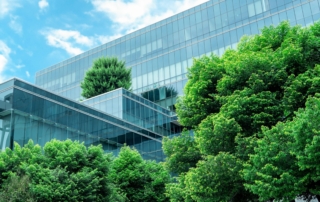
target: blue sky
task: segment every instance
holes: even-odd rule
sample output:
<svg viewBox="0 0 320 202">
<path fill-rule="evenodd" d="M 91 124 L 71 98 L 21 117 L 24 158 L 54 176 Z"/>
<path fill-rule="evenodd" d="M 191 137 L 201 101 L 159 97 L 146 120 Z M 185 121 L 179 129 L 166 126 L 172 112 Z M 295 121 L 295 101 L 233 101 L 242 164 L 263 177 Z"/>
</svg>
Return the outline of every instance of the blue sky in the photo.
<svg viewBox="0 0 320 202">
<path fill-rule="evenodd" d="M 0 82 L 13 77 L 18 77 L 25 80 L 34 83 L 34 76 L 37 71 L 52 65 L 114 39 L 138 29 L 161 20 L 172 15 L 209 0 L 96 0 L 0 0 Z"/>
</svg>

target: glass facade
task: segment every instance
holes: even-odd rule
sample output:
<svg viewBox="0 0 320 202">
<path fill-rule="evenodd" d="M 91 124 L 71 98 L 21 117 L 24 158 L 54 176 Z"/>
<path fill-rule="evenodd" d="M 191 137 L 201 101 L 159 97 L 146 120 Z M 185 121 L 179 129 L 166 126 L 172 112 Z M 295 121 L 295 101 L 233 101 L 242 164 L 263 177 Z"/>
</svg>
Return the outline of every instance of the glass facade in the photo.
<svg viewBox="0 0 320 202">
<path fill-rule="evenodd" d="M 85 73 L 90 67 L 94 59 L 104 56 L 115 56 L 125 61 L 128 67 L 132 67 L 132 88 L 134 93 L 139 94 L 167 108 L 174 109 L 173 105 L 176 101 L 176 96 L 183 94 L 182 89 L 186 82 L 186 76 L 187 68 L 191 66 L 193 57 L 214 53 L 220 55 L 228 48 L 235 48 L 240 38 L 244 35 L 258 34 L 260 29 L 265 26 L 276 25 L 283 20 L 289 20 L 292 25 L 299 24 L 306 27 L 320 18 L 319 6 L 320 0 L 212 0 L 144 28 L 88 51 L 50 67 L 36 73 L 36 84 L 46 89 L 55 91 L 62 95 L 75 100 L 79 99 L 81 94 L 80 82 L 83 80 Z M 164 88 L 176 90 L 174 96 L 162 92 Z"/>
<path fill-rule="evenodd" d="M 154 130 L 147 129 L 102 112 L 91 107 L 62 97 L 17 79 L 13 79 L 1 84 L 0 85 L 0 145 L 2 150 L 8 147 L 12 148 L 14 141 L 22 145 L 26 144 L 30 138 L 37 144 L 43 145 L 52 139 L 64 140 L 69 139 L 82 141 L 86 146 L 102 144 L 104 150 L 108 152 L 112 152 L 117 155 L 121 146 L 125 144 L 136 148 L 142 155 L 146 159 L 150 159 L 162 161 L 164 157 L 161 146 L 161 142 L 163 135 Z"/>
<path fill-rule="evenodd" d="M 82 102 L 83 103 L 93 107 L 94 108 L 102 111 L 129 122 L 133 124 L 164 136 L 169 136 L 181 133 L 181 126 L 173 123 L 176 118 L 175 114 L 169 110 L 162 107 L 146 99 L 128 91 L 122 88 L 116 90 L 88 99 Z"/>
</svg>

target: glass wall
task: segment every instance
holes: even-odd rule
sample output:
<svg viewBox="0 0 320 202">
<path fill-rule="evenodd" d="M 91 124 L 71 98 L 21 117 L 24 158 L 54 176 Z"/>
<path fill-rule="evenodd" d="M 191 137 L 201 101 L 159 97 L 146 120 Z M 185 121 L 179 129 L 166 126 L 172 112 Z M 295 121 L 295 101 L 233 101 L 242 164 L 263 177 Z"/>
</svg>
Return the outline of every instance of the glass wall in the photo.
<svg viewBox="0 0 320 202">
<path fill-rule="evenodd" d="M 105 151 L 117 154 L 121 146 L 125 144 L 137 148 L 145 158 L 159 161 L 163 160 L 163 155 L 161 151 L 161 135 L 155 133 L 98 111 L 86 106 L 61 97 L 21 81 L 14 79 L 11 87 L 5 88 L 0 83 L 0 89 L 4 89 L 0 94 L 0 105 L 3 111 L 0 114 L 0 141 L 1 149 L 13 146 L 13 140 L 22 145 L 26 144 L 31 139 L 37 144 L 43 145 L 52 139 L 65 140 L 67 139 L 83 141 L 86 146 L 93 145 L 102 144 Z M 6 101 L 7 105 L 1 104 Z"/>
<path fill-rule="evenodd" d="M 320 0 L 283 0 L 279 1 L 269 0 L 216 0 L 212 0 L 149 26 L 86 52 L 82 54 L 40 71 L 36 75 L 36 84 L 46 89 L 53 90 L 61 95 L 74 99 L 79 99 L 81 92 L 80 83 L 83 79 L 85 72 L 91 65 L 93 60 L 102 56 L 115 56 L 126 61 L 127 66 L 132 67 L 132 91 L 173 110 L 174 96 L 164 96 L 163 88 L 174 88 L 178 93 L 183 93 L 182 89 L 186 82 L 186 69 L 192 65 L 192 59 L 203 55 L 212 53 L 220 55 L 228 48 L 236 48 L 237 43 L 243 35 L 258 34 L 260 29 L 265 26 L 276 25 L 283 20 L 289 20 L 292 25 L 299 24 L 306 27 L 320 18 L 319 7 Z"/>
<path fill-rule="evenodd" d="M 136 95 L 124 89 L 121 88 L 89 99 L 83 101 L 82 103 L 86 104 L 104 112 L 122 119 L 128 122 L 146 129 L 150 131 L 154 132 L 163 136 L 167 136 L 181 132 L 182 127 L 173 123 L 172 122 L 176 119 L 175 115 L 170 110 L 163 108 L 156 104 L 142 97 Z"/>
</svg>

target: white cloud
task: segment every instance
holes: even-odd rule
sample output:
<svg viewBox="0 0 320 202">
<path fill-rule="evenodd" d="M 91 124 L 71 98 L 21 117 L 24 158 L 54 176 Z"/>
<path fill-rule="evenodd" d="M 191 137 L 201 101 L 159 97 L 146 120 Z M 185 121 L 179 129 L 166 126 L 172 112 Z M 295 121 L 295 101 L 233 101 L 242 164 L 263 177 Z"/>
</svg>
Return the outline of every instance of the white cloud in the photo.
<svg viewBox="0 0 320 202">
<path fill-rule="evenodd" d="M 16 65 L 16 68 L 19 69 L 25 67 L 25 65 Z"/>
<path fill-rule="evenodd" d="M 38 3 L 40 10 L 43 10 L 50 5 L 49 4 L 47 1 L 47 0 L 40 0 Z"/>
<path fill-rule="evenodd" d="M 26 71 L 26 75 L 29 79 L 30 75 L 29 71 Z"/>
<path fill-rule="evenodd" d="M 47 41 L 48 45 L 59 48 L 63 49 L 69 53 L 72 56 L 79 54 L 83 52 L 82 48 L 85 47 L 90 48 L 94 46 L 95 44 L 95 40 L 89 37 L 83 35 L 78 31 L 70 30 L 54 29 L 50 28 L 42 31 L 40 33 L 45 36 L 45 37 Z"/>
<path fill-rule="evenodd" d="M 0 0 L 0 18 L 1 18 L 7 15 L 16 8 L 20 6 L 17 1 L 18 0 Z"/>
<path fill-rule="evenodd" d="M 95 37 L 97 41 L 99 44 L 103 44 L 113 40 L 121 37 L 123 35 L 121 34 L 114 34 L 116 35 L 108 36 L 98 35 Z"/>
<path fill-rule="evenodd" d="M 21 34 L 22 32 L 22 26 L 18 21 L 19 16 L 18 18 L 18 16 L 14 16 L 10 15 L 10 20 L 9 24 L 10 28 L 18 34 Z"/>
<path fill-rule="evenodd" d="M 5 79 L 6 78 L 3 73 L 10 59 L 10 56 L 11 50 L 4 42 L 0 40 L 0 82 L 3 82 Z"/>
<path fill-rule="evenodd" d="M 100 12 L 103 13 L 114 23 L 113 26 L 117 31 L 119 33 L 129 33 L 136 30 L 159 21 L 178 13 L 200 4 L 209 1 L 207 0 L 181 0 L 171 1 L 149 0 L 133 0 L 129 2 L 125 2 L 124 0 L 109 1 L 111 0 L 91 0 L 91 4 L 92 3 L 96 12 Z"/>
</svg>

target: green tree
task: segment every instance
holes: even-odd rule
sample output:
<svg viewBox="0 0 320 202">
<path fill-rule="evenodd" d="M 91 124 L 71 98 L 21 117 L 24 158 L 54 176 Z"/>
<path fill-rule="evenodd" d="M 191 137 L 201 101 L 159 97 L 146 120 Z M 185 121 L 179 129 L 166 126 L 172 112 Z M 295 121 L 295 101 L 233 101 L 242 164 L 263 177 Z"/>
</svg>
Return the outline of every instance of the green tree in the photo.
<svg viewBox="0 0 320 202">
<path fill-rule="evenodd" d="M 84 79 L 81 84 L 82 92 L 82 96 L 85 98 L 89 98 L 111 91 L 121 87 L 129 90 L 131 86 L 131 69 L 125 67 L 125 62 L 121 61 L 114 57 L 108 58 L 110 57 L 103 57 L 94 61 L 92 68 L 87 71 Z"/>
<path fill-rule="evenodd" d="M 199 150 L 196 146 L 195 144 L 194 137 L 188 132 L 190 131 L 184 131 L 181 135 L 170 139 L 171 138 L 165 137 L 163 140 L 163 149 L 164 153 L 167 157 L 165 164 L 164 164 L 167 169 L 171 172 L 179 174 L 187 172 L 191 167 L 195 167 L 197 162 L 201 159 L 201 154 Z"/>
<path fill-rule="evenodd" d="M 23 148 L 16 144 L 13 151 L 7 148 L 5 152 L 0 153 L 0 168 L 1 184 L 4 185 L 10 180 L 10 176 L 19 174 L 28 176 L 31 183 L 30 188 L 31 193 L 37 201 L 107 201 L 111 195 L 110 184 L 108 180 L 109 168 L 111 162 L 110 155 L 105 155 L 101 146 L 91 146 L 87 148 L 82 144 L 76 141 L 67 140 L 65 141 L 52 140 L 44 146 L 43 151 L 39 145 L 35 145 L 30 140 Z"/>
<path fill-rule="evenodd" d="M 290 201 L 299 195 L 307 198 L 311 195 L 316 196 L 320 201 L 320 179 L 319 170 L 320 164 L 318 160 L 320 155 L 320 140 L 319 142 L 320 128 L 319 124 L 320 118 L 320 99 L 310 97 L 307 102 L 305 109 L 301 109 L 296 113 L 296 117 L 291 121 L 284 123 L 279 123 L 270 129 L 264 127 L 263 134 L 263 138 L 258 141 L 258 145 L 255 149 L 255 152 L 251 156 L 243 171 L 243 175 L 246 181 L 246 187 L 255 193 L 259 195 L 261 200 L 273 199 L 285 201 Z"/>
<path fill-rule="evenodd" d="M 128 201 L 168 201 L 168 198 L 164 195 L 165 189 L 165 184 L 169 182 L 170 177 L 168 172 L 161 165 L 156 163 L 157 162 L 143 160 L 141 156 L 138 151 L 127 146 L 121 148 L 119 156 L 115 158 L 112 165 L 112 169 L 109 177 L 111 181 L 118 187 L 119 187 L 122 193 L 125 193 Z"/>
<path fill-rule="evenodd" d="M 29 184 L 30 182 L 29 177 L 25 175 L 23 176 L 18 176 L 14 174 L 12 174 L 3 186 L 2 190 L 0 192 L 0 202 L 35 202 L 36 200 L 32 193 L 31 193 Z"/>
<path fill-rule="evenodd" d="M 291 27 L 288 22 L 282 22 L 278 27 L 269 26 L 263 29 L 259 35 L 242 37 L 236 50 L 227 50 L 221 57 L 213 56 L 204 56 L 195 60 L 188 73 L 188 81 L 184 89 L 185 95 L 180 98 L 176 106 L 179 123 L 194 130 L 195 137 L 193 147 L 198 149 L 202 158 L 195 166 L 193 161 L 190 169 L 179 178 L 177 186 L 169 185 L 167 193 L 171 198 L 173 188 L 185 188 L 185 199 L 190 196 L 195 201 L 239 201 L 279 199 L 288 200 L 295 196 L 311 194 L 316 196 L 318 193 L 308 188 L 305 190 L 298 188 L 302 186 L 308 187 L 305 179 L 313 182 L 313 190 L 319 189 L 315 183 L 317 179 L 317 145 L 316 139 L 311 139 L 317 136 L 315 132 L 303 130 L 308 127 L 302 127 L 300 136 L 290 137 L 275 132 L 269 132 L 270 140 L 284 139 L 287 143 L 275 143 L 275 159 L 269 162 L 277 165 L 284 161 L 283 166 L 277 169 L 267 164 L 260 163 L 278 174 L 283 170 L 289 172 L 283 176 L 275 175 L 279 180 L 274 179 L 262 171 L 260 166 L 254 170 L 248 170 L 247 166 L 252 164 L 253 155 L 258 151 L 260 140 L 267 133 L 265 127 L 271 128 L 280 122 L 286 123 L 292 121 L 296 115 L 295 112 L 300 108 L 304 108 L 307 98 L 320 92 L 319 68 L 316 64 L 320 64 L 320 22 L 304 29 L 299 26 Z M 170 165 L 173 160 L 178 165 L 188 165 L 184 159 L 185 155 L 178 149 L 170 151 L 166 164 Z M 294 150 L 292 144 L 297 144 L 297 137 L 312 145 L 307 149 L 314 152 L 308 157 L 303 143 L 298 153 Z M 273 153 L 268 153 L 268 147 L 274 145 L 269 140 L 259 154 L 259 159 L 266 161 L 271 157 Z M 164 140 L 164 148 L 173 148 L 173 141 Z M 284 148 L 285 154 L 276 155 L 282 144 Z M 296 163 L 290 164 L 292 158 L 300 159 Z M 314 169 L 306 176 L 300 174 L 309 170 Z M 217 161 L 221 163 L 221 168 L 213 166 Z M 233 187 L 229 187 L 225 182 L 231 182 Z M 234 166 L 232 170 L 228 169 L 228 165 Z M 285 183 L 292 183 L 285 189 Z M 209 182 L 205 176 L 211 176 Z M 279 185 L 271 184 L 272 180 Z M 244 180 L 248 181 L 244 188 Z M 256 180 L 256 184 L 249 180 Z M 262 195 L 266 191 L 268 195 Z M 245 166 L 246 172 L 242 171 Z"/>
<path fill-rule="evenodd" d="M 197 60 L 193 60 L 193 66 L 188 71 L 188 81 L 184 89 L 185 95 L 182 99 L 178 99 L 178 103 L 176 105 L 179 122 L 185 126 L 195 128 L 209 113 L 217 113 L 221 106 L 219 102 L 215 99 L 216 87 L 217 83 L 222 77 L 224 70 L 221 59 L 215 55 L 211 55 L 211 57 L 202 57 Z"/>
<path fill-rule="evenodd" d="M 196 201 L 211 202 L 218 202 L 241 201 L 247 201 L 247 196 L 242 196 L 245 191 L 241 189 L 243 189 L 242 180 L 239 173 L 242 168 L 242 162 L 238 160 L 234 156 L 227 153 L 222 152 L 214 156 L 210 155 L 206 156 L 206 159 L 199 161 L 196 168 L 191 168 L 189 172 L 186 175 L 186 181 L 185 179 L 186 189 L 190 191 L 191 198 Z"/>
</svg>

